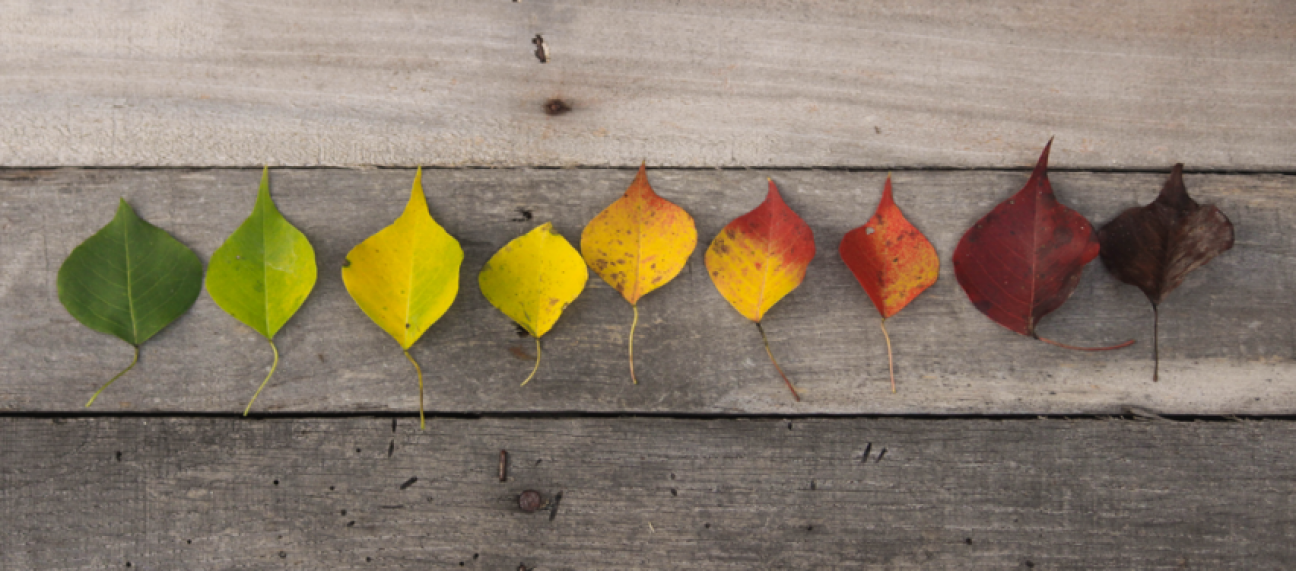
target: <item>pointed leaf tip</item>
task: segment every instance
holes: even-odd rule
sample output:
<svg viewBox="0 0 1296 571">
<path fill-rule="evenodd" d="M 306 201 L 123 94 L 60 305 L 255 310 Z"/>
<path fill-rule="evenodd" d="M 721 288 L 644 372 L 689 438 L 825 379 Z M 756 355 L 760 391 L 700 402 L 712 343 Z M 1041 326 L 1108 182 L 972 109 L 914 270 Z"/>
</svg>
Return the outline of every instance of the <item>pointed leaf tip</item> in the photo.
<svg viewBox="0 0 1296 571">
<path fill-rule="evenodd" d="M 426 215 L 430 218 L 430 209 L 429 209 L 421 178 L 421 165 L 417 170 L 414 180 L 411 186 L 410 197 L 403 213 L 402 218 L 407 214 L 413 212 Z"/>
<path fill-rule="evenodd" d="M 894 206 L 893 188 L 890 174 L 889 172 L 885 182 L 883 191 L 878 210 L 881 211 L 882 208 L 889 205 Z"/>
<path fill-rule="evenodd" d="M 1052 142 L 1053 138 L 1051 137 L 1041 153 L 1036 165 L 1033 170 L 1030 180 L 1034 181 L 1041 178 L 1047 182 L 1047 173 Z M 1050 187 L 1049 192 L 1052 192 Z"/>
</svg>

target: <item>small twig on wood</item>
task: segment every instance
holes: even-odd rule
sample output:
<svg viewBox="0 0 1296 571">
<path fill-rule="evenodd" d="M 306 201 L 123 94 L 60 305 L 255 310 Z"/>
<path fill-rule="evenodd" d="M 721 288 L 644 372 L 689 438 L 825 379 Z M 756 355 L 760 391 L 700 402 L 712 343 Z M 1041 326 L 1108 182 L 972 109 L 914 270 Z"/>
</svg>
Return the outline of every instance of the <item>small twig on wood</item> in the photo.
<svg viewBox="0 0 1296 571">
<path fill-rule="evenodd" d="M 506 450 L 501 449 L 499 453 L 499 465 L 498 469 L 499 479 L 500 482 L 507 482 L 507 454 Z"/>
<path fill-rule="evenodd" d="M 536 48 L 534 53 L 540 63 L 547 63 L 549 59 L 549 50 L 544 40 L 540 34 L 536 34 L 532 41 Z"/>
<path fill-rule="evenodd" d="M 550 514 L 549 521 L 553 521 L 555 518 L 558 511 L 559 504 L 563 496 L 563 492 L 561 490 L 553 497 L 550 503 Z"/>
</svg>

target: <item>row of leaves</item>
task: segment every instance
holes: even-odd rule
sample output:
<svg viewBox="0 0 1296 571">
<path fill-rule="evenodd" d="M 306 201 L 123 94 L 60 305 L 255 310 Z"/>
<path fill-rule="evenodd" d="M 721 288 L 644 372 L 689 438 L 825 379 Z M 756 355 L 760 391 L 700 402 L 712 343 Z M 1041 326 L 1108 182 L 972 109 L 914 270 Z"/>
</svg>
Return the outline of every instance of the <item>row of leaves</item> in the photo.
<svg viewBox="0 0 1296 571">
<path fill-rule="evenodd" d="M 976 308 L 996 322 L 1020 334 L 1068 349 L 1105 350 L 1129 346 L 1133 341 L 1102 348 L 1073 347 L 1038 336 L 1035 329 L 1041 318 L 1060 307 L 1076 288 L 1083 267 L 1101 254 L 1105 266 L 1121 280 L 1140 287 L 1155 309 L 1186 275 L 1233 245 L 1233 226 L 1218 208 L 1193 202 L 1182 183 L 1182 164 L 1176 165 L 1155 202 L 1127 210 L 1095 233 L 1087 219 L 1056 200 L 1047 176 L 1049 141 L 1025 187 L 993 209 L 965 233 L 953 255 L 956 278 Z M 536 339 L 536 364 L 523 386 L 535 376 L 541 361 L 541 339 L 585 288 L 589 267 L 623 296 L 633 309 L 628 348 L 631 380 L 635 382 L 633 347 L 639 299 L 678 276 L 696 247 L 697 233 L 691 215 L 652 191 L 643 165 L 625 193 L 584 227 L 579 252 L 547 223 L 508 243 L 491 257 L 477 276 L 483 296 Z M 95 392 L 87 405 L 138 362 L 140 345 L 193 306 L 200 290 L 204 271 L 197 255 L 164 231 L 143 220 L 122 199 L 114 220 L 73 250 L 57 275 L 59 298 L 68 311 L 87 327 L 122 338 L 136 349 L 132 364 Z M 419 170 L 403 215 L 349 251 L 341 272 L 345 287 L 362 310 L 398 342 L 418 375 L 421 421 L 423 412 L 423 374 L 408 349 L 447 311 L 457 296 L 463 249 L 430 215 Z M 244 410 L 245 416 L 279 364 L 273 337 L 303 304 L 316 282 L 315 252 L 305 236 L 282 216 L 271 199 L 266 168 L 252 213 L 213 255 L 206 276 L 206 289 L 218 306 L 268 339 L 275 357 L 269 372 Z M 705 265 L 720 294 L 741 314 L 756 324 L 770 359 L 797 401 L 799 394 L 772 354 L 761 323 L 768 311 L 801 283 L 815 250 L 811 228 L 783 201 L 772 179 L 764 203 L 725 226 L 706 250 Z M 885 323 L 935 282 L 940 268 L 937 253 L 925 236 L 906 220 L 894 201 L 890 176 L 875 215 L 843 237 L 838 252 L 876 306 L 891 359 L 891 344 Z"/>
</svg>

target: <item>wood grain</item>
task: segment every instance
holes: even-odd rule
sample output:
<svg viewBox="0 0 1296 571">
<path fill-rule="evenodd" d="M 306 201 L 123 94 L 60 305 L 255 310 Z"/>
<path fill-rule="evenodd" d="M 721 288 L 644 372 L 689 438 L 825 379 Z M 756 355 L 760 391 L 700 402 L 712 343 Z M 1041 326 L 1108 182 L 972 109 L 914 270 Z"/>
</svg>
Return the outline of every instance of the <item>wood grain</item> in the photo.
<svg viewBox="0 0 1296 571">
<path fill-rule="evenodd" d="M 1296 425 L 1285 421 L 1180 423 L 1107 420 L 911 420 L 433 419 L 422 433 L 416 423 L 379 418 L 250 421 L 228 418 L 4 419 L 0 419 L 0 506 L 6 519 L 0 539 L 0 566 L 9 569 L 519 569 L 920 569 L 1287 569 L 1296 561 L 1296 517 L 1291 509 L 1296 468 Z M 522 513 L 517 494 L 528 489 L 562 497 L 556 512 Z M 498 481 L 498 450 L 510 454 L 509 480 Z"/>
<path fill-rule="evenodd" d="M 1296 411 L 1296 304 L 1290 292 L 1296 287 L 1296 195 L 1290 175 L 1187 175 L 1186 186 L 1200 202 L 1218 204 L 1237 226 L 1237 246 L 1195 273 L 1161 306 L 1162 382 L 1151 383 L 1151 309 L 1139 290 L 1119 283 L 1096 264 L 1089 266 L 1073 299 L 1040 324 L 1041 335 L 1076 345 L 1099 345 L 1137 338 L 1133 348 L 1097 354 L 1063 350 L 1014 334 L 979 314 L 956 284 L 948 258 L 964 229 L 1023 185 L 1028 172 L 907 171 L 894 173 L 896 199 L 910 220 L 932 240 L 943 262 L 939 282 L 887 323 L 895 346 L 898 395 L 888 389 L 885 347 L 875 310 L 836 253 L 840 236 L 872 215 L 886 172 L 650 170 L 649 179 L 662 196 L 685 207 L 697 220 L 700 246 L 679 278 L 642 300 L 635 350 L 640 385 L 631 385 L 625 351 L 631 308 L 596 276 L 544 340 L 544 361 L 533 383 L 518 387 L 533 365 L 534 344 L 481 296 L 475 276 L 488 257 L 509 240 L 548 220 L 573 242 L 586 222 L 625 190 L 634 170 L 425 170 L 430 211 L 466 249 L 459 298 L 411 351 L 427 372 L 427 410 L 452 412 L 583 411 L 702 413 L 824 413 L 1111 414 L 1127 405 L 1180 414 L 1291 414 Z M 127 345 L 76 323 L 58 303 L 54 276 L 70 249 L 110 219 L 121 195 L 146 219 L 173 233 L 205 260 L 251 210 L 260 169 L 181 170 L 58 169 L 0 171 L 0 411 L 74 411 L 131 357 Z M 276 338 L 283 358 L 256 411 L 416 411 L 415 375 L 396 344 L 361 312 L 344 290 L 339 271 L 349 248 L 394 220 L 407 200 L 412 170 L 272 170 L 272 190 L 281 210 L 315 245 L 320 271 L 315 292 Z M 140 365 L 101 396 L 94 411 L 240 411 L 271 364 L 270 348 L 258 335 L 219 310 L 204 292 L 192 310 L 144 346 Z M 774 351 L 804 397 L 795 404 L 765 355 L 757 330 L 720 297 L 703 269 L 702 252 L 721 227 L 763 200 L 767 176 L 774 177 L 790 206 L 812 224 L 819 251 L 802 286 L 778 304 L 763 322 Z M 1123 209 L 1152 200 L 1164 180 L 1163 174 L 1055 173 L 1052 180 L 1059 199 L 1101 225 Z"/>
<path fill-rule="evenodd" d="M 106 2 L 0 2 L 0 166 L 111 165 L 172 166 L 341 165 L 633 166 L 641 161 L 668 166 L 1020 166 L 1055 134 L 1055 166 L 1163 168 L 1180 161 L 1192 168 L 1290 170 L 1296 132 L 1296 4 L 1283 0 L 1034 3 L 1026 0 L 954 3 L 937 0 L 803 2 L 726 0 L 569 2 L 451 0 L 422 4 L 344 0 Z M 550 53 L 548 64 L 533 56 L 535 35 L 541 35 Z M 571 111 L 551 117 L 543 107 L 549 99 L 561 99 Z"/>
</svg>

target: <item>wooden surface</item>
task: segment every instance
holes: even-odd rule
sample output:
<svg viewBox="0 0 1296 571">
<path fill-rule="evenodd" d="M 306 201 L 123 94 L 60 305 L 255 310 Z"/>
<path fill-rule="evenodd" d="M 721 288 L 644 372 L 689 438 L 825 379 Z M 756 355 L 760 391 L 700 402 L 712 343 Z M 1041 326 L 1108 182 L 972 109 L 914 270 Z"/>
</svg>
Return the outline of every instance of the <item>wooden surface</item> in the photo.
<svg viewBox="0 0 1296 571">
<path fill-rule="evenodd" d="M 1070 344 L 1099 345 L 1137 338 L 1135 347 L 1104 353 L 1071 352 L 1014 334 L 975 311 L 957 285 L 948 259 L 965 228 L 1025 183 L 1027 172 L 907 171 L 894 173 L 896 199 L 912 221 L 933 240 L 943 264 L 938 284 L 887 323 L 895 344 L 899 394 L 888 391 L 885 350 L 876 312 L 835 251 L 843 233 L 867 220 L 876 206 L 885 172 L 652 170 L 649 177 L 659 193 L 687 209 L 697 220 L 701 244 L 681 277 L 643 300 L 636 344 L 638 387 L 629 383 L 625 349 L 631 308 L 597 276 L 545 339 L 544 362 L 531 385 L 517 387 L 532 367 L 533 343 L 480 295 L 475 278 L 484 261 L 507 241 L 548 220 L 574 242 L 586 221 L 622 193 L 634 174 L 629 170 L 429 170 L 423 175 L 432 212 L 466 250 L 458 301 L 412 350 L 427 372 L 427 409 L 447 412 L 570 411 L 705 413 L 1113 414 L 1128 404 L 1174 414 L 1296 414 L 1294 299 L 1296 202 L 1291 175 L 1187 175 L 1187 187 L 1199 201 L 1218 204 L 1237 226 L 1237 246 L 1195 273 L 1162 304 L 1162 383 L 1151 383 L 1151 307 L 1138 289 L 1118 283 L 1095 261 L 1069 303 L 1041 323 L 1041 334 Z M 110 219 L 119 196 L 206 258 L 251 210 L 258 170 L 132 170 L 60 169 L 0 171 L 0 309 L 0 411 L 79 411 L 93 390 L 130 361 L 128 345 L 76 323 L 57 301 L 54 276 L 70 249 Z M 413 171 L 400 169 L 366 170 L 272 170 L 272 188 L 281 210 L 315 243 L 320 271 L 315 292 L 277 338 L 283 362 L 255 408 L 260 412 L 416 411 L 415 375 L 394 342 L 360 312 L 341 285 L 340 268 L 347 250 L 392 221 L 404 207 Z M 240 412 L 271 363 L 270 347 L 258 335 L 218 309 L 204 291 L 191 311 L 144 346 L 140 365 L 102 395 L 92 411 Z M 764 323 L 774 352 L 803 393 L 803 403 L 794 404 L 763 351 L 757 330 L 719 296 L 702 267 L 702 252 L 723 225 L 763 200 L 766 175 L 782 185 L 788 203 L 814 227 L 818 250 L 804 284 L 772 310 Z M 1051 177 L 1061 199 L 1098 224 L 1154 197 L 1166 175 L 1068 172 Z"/>
<path fill-rule="evenodd" d="M 6 516 L 0 540 L 0 566 L 9 569 L 438 569 L 752 569 L 1289 569 L 1296 564 L 1296 516 L 1292 510 L 1296 475 L 1296 426 L 1289 422 L 1139 422 L 1124 420 L 925 420 L 435 419 L 423 433 L 411 422 L 381 418 L 251 421 L 229 418 L 7 419 L 0 419 L 0 508 Z M 561 497 L 556 514 L 519 512 L 516 496 L 527 488 Z M 498 450 L 509 451 L 508 482 L 498 480 Z"/>
<path fill-rule="evenodd" d="M 1014 166 L 1056 134 L 1055 165 L 1091 168 L 1168 168 L 1174 161 L 1209 169 L 1291 169 L 1296 138 L 1296 2 L 1268 0 L 1035 3 L 1009 0 L 967 3 L 941 1 L 735 2 L 731 0 L 574 2 L 457 0 L 423 4 L 346 0 L 111 2 L 0 2 L 0 166 L 478 165 L 611 165 L 736 166 Z M 572 111 L 556 117 L 542 111 L 550 98 L 561 98 Z M 539 63 L 531 41 L 539 33 L 550 51 L 549 63 Z"/>
<path fill-rule="evenodd" d="M 697 0 L 357 2 L 353 0 L 102 2 L 0 0 L 0 569 L 60 569 L 1287 569 L 1296 567 L 1296 296 L 1296 2 L 1273 0 L 1032 3 L 1028 2 Z M 1059 342 L 1098 346 L 1136 337 L 1138 346 L 1101 355 L 1066 351 L 1015 335 L 976 312 L 956 285 L 948 259 L 964 229 L 1019 187 L 1050 135 L 1058 196 L 1098 225 L 1155 195 L 1172 163 L 1186 162 L 1191 195 L 1220 206 L 1237 227 L 1237 246 L 1194 274 L 1161 306 L 1162 383 L 1151 383 L 1151 313 L 1143 294 L 1090 265 L 1074 297 L 1039 328 Z M 280 209 L 313 241 L 321 266 L 316 292 L 277 338 L 284 359 L 256 410 L 283 418 L 236 418 L 271 362 L 266 342 L 201 296 L 191 311 L 144 346 L 141 364 L 85 411 L 84 400 L 131 359 L 128 345 L 79 325 L 58 305 L 54 276 L 70 250 L 110 219 L 118 196 L 207 258 L 250 210 L 261 165 L 382 168 L 275 169 L 271 178 Z M 510 239 L 547 220 L 572 241 L 593 215 L 621 194 L 642 160 L 657 191 L 695 216 L 701 244 L 683 275 L 643 300 L 636 349 L 640 386 L 630 385 L 624 355 L 630 308 L 597 276 L 545 340 L 545 364 L 523 389 L 534 345 L 479 295 L 475 276 L 487 257 Z M 412 351 L 428 374 L 429 429 L 417 431 L 415 377 L 394 343 L 351 302 L 338 276 L 345 252 L 400 214 L 413 175 L 413 165 L 434 166 L 424 174 L 432 212 L 466 249 L 459 300 Z M 765 324 L 774 350 L 805 398 L 795 405 L 765 357 L 757 332 L 714 291 L 700 253 L 725 223 L 759 203 L 769 175 L 816 232 L 818 251 L 805 284 L 773 309 Z M 896 202 L 934 242 L 943 265 L 938 284 L 890 321 L 900 393 L 890 394 L 876 312 L 835 252 L 841 236 L 873 213 L 887 168 L 895 170 Z M 1105 419 L 1130 409 L 1141 415 L 1281 415 L 1267 420 L 1184 422 Z M 529 488 L 563 496 L 555 515 L 518 512 L 516 495 Z M 498 482 L 498 450 L 510 450 L 509 481 Z M 545 64 L 533 55 L 538 34 L 549 53 Z"/>
</svg>

